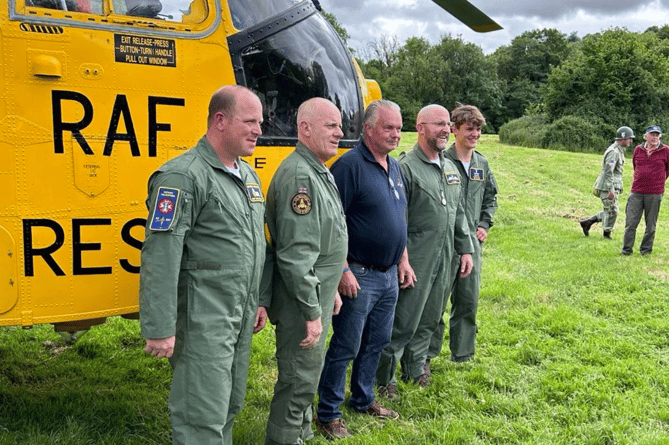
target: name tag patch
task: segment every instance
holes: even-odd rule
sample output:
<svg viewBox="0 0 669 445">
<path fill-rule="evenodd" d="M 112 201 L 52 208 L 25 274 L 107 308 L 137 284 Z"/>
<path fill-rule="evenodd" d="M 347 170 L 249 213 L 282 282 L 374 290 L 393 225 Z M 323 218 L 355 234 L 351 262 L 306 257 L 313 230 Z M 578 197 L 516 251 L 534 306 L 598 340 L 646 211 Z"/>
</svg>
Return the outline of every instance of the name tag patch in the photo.
<svg viewBox="0 0 669 445">
<path fill-rule="evenodd" d="M 175 218 L 177 209 L 177 205 L 180 192 L 179 189 L 164 187 L 160 187 L 158 191 L 150 225 L 150 230 L 157 231 L 166 231 L 171 228 Z"/>
<path fill-rule="evenodd" d="M 472 180 L 479 181 L 483 181 L 484 179 L 484 174 L 483 169 L 479 168 L 475 168 L 471 167 L 469 171 L 469 178 Z"/>
<path fill-rule="evenodd" d="M 248 197 L 251 202 L 264 202 L 264 198 L 262 194 L 261 189 L 259 185 L 254 183 L 247 183 L 246 185 Z"/>
<path fill-rule="evenodd" d="M 447 171 L 449 172 L 444 172 L 445 177 L 448 184 L 459 184 L 461 183 L 459 175 L 454 171 Z"/>
</svg>

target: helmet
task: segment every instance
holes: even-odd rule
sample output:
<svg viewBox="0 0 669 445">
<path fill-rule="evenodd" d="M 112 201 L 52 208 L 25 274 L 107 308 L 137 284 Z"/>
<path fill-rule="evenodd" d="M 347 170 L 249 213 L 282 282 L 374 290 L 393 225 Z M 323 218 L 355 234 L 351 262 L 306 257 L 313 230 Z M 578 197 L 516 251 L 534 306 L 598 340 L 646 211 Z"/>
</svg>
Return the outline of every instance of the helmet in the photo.
<svg viewBox="0 0 669 445">
<path fill-rule="evenodd" d="M 617 130 L 616 135 L 616 139 L 622 139 L 633 138 L 635 137 L 633 131 L 630 127 L 624 126 L 622 126 Z"/>
</svg>

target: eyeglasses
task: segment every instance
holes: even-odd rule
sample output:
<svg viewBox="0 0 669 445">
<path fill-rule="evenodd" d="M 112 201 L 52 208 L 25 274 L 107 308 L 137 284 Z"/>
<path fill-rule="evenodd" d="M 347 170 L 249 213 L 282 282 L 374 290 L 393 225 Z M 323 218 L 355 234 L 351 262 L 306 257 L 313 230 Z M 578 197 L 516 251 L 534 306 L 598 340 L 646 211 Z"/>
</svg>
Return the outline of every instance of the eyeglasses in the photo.
<svg viewBox="0 0 669 445">
<path fill-rule="evenodd" d="M 400 195 L 395 186 L 392 178 L 389 177 L 389 183 L 392 190 L 393 191 L 396 198 L 398 200 L 400 199 Z"/>
<path fill-rule="evenodd" d="M 430 124 L 436 126 L 440 128 L 445 128 L 443 127 L 449 126 L 449 127 L 453 125 L 453 122 L 450 122 L 440 121 L 438 122 L 421 122 L 418 124 Z"/>
</svg>

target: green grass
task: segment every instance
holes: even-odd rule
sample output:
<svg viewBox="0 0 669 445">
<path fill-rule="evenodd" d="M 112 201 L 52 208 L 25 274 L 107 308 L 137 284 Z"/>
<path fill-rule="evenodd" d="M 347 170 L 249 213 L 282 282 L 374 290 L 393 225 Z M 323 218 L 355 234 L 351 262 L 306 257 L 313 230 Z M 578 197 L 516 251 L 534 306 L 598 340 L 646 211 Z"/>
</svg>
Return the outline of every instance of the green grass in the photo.
<svg viewBox="0 0 669 445">
<path fill-rule="evenodd" d="M 356 437 L 341 443 L 360 444 L 647 444 L 669 444 L 669 298 L 667 291 L 669 255 L 668 211 L 661 210 L 653 255 L 620 257 L 624 215 L 619 216 L 612 242 L 601 238 L 601 225 L 594 226 L 589 238 L 584 237 L 576 220 L 599 211 L 601 204 L 590 192 L 601 162 L 601 155 L 540 150 L 500 145 L 495 136 L 483 136 L 479 149 L 488 159 L 499 183 L 499 208 L 485 248 L 476 359 L 471 363 L 452 364 L 445 355 L 433 361 L 433 385 L 425 390 L 400 383 L 401 400 L 388 404 L 401 413 L 400 421 L 377 421 L 344 409 L 344 418 Z M 171 373 L 166 361 L 145 357 L 137 323 L 113 317 L 104 325 L 93 328 L 73 344 L 65 341 L 48 326 L 0 328 L 0 444 L 169 444 L 171 438 L 167 402 Z M 273 332 L 270 327 L 254 338 L 247 403 L 235 426 L 235 444 L 262 444 L 275 373 Z M 622 213 L 631 180 L 631 165 L 627 165 L 621 205 Z M 412 147 L 416 134 L 405 134 L 402 150 Z M 312 443 L 328 443 L 319 436 Z"/>
</svg>

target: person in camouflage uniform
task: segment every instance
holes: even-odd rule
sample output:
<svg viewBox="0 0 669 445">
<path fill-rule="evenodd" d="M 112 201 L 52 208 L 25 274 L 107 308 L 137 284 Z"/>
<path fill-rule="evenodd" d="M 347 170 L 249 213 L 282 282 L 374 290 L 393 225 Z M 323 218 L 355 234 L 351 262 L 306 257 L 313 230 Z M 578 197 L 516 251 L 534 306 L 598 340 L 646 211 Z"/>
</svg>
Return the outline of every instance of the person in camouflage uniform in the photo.
<svg viewBox="0 0 669 445">
<path fill-rule="evenodd" d="M 608 239 L 611 239 L 611 233 L 614 227 L 619 211 L 618 200 L 618 195 L 623 191 L 623 169 L 625 161 L 624 150 L 633 141 L 634 135 L 631 128 L 624 126 L 617 130 L 615 142 L 608 147 L 604 154 L 602 162 L 602 170 L 594 185 L 593 193 L 601 199 L 603 206 L 603 210 L 594 215 L 589 218 L 580 220 L 579 223 L 585 236 L 589 236 L 589 232 L 592 225 L 598 222 L 602 222 L 603 236 Z"/>
</svg>

